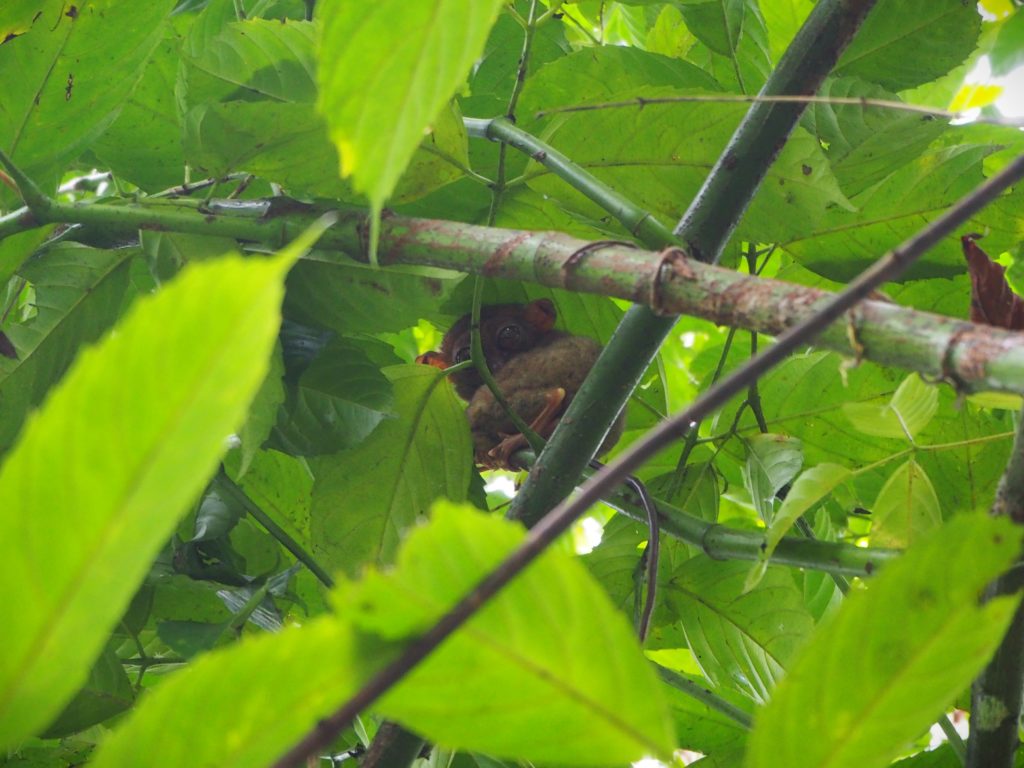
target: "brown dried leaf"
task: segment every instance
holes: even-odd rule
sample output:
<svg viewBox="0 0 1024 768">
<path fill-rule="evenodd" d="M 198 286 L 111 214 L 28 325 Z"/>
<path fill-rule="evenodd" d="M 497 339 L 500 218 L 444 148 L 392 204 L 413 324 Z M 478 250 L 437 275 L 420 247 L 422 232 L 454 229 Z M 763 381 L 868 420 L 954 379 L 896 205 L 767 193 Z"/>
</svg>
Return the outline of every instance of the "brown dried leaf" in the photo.
<svg viewBox="0 0 1024 768">
<path fill-rule="evenodd" d="M 962 237 L 961 241 L 964 254 L 967 260 L 972 286 L 970 316 L 971 321 L 1014 330 L 1024 330 L 1024 303 L 1010 288 L 1006 281 L 1004 267 L 992 261 L 988 255 L 975 243 L 980 235 L 970 234 Z"/>
</svg>

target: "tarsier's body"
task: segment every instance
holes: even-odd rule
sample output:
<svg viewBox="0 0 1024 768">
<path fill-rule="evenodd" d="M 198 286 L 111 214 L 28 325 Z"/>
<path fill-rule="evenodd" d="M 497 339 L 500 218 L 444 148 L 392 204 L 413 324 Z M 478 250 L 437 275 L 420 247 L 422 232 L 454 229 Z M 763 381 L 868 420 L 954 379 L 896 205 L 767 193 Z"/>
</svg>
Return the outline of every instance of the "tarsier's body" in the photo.
<svg viewBox="0 0 1024 768">
<path fill-rule="evenodd" d="M 555 308 L 549 300 L 539 300 L 526 305 L 508 304 L 485 307 L 481 313 L 480 333 L 484 356 L 490 370 L 511 408 L 541 436 L 548 438 L 601 352 L 601 345 L 592 339 L 554 330 Z M 456 390 L 468 402 L 467 413 L 474 442 L 474 452 L 477 463 L 490 468 L 508 468 L 512 453 L 527 444 L 502 406 L 496 400 L 474 368 L 452 375 Z M 470 320 L 467 316 L 460 319 L 445 335 L 439 356 L 444 367 L 470 359 Z M 600 450 L 610 448 L 621 434 L 623 419 L 619 416 Z"/>
</svg>

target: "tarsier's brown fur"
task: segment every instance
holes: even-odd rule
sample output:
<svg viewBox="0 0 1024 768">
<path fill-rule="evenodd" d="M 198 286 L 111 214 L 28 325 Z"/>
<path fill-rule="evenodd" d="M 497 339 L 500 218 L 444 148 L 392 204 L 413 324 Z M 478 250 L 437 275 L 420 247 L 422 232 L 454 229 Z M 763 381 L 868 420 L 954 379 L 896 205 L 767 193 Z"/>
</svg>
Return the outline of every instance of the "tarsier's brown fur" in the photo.
<svg viewBox="0 0 1024 768">
<path fill-rule="evenodd" d="M 553 329 L 556 313 L 551 301 L 544 299 L 526 304 L 506 304 L 484 307 L 481 312 L 480 334 L 485 359 L 500 389 L 516 413 L 543 437 L 548 438 L 599 355 L 602 347 L 596 340 Z M 512 421 L 473 368 L 452 375 L 457 392 L 468 402 L 467 412 L 474 443 L 474 453 L 477 463 L 488 468 L 509 468 L 511 453 L 526 445 Z M 443 368 L 469 359 L 470 319 L 468 315 L 455 323 L 445 336 L 440 351 L 432 360 Z M 621 435 L 624 417 L 620 414 L 601 447 L 599 454 L 611 447 Z"/>
</svg>

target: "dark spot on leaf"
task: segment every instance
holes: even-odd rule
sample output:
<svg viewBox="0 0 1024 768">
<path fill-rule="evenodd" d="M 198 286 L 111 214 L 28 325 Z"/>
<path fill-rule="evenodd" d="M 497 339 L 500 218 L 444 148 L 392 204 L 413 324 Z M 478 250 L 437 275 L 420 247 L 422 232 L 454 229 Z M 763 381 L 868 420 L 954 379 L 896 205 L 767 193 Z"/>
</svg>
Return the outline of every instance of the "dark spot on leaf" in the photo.
<svg viewBox="0 0 1024 768">
<path fill-rule="evenodd" d="M 802 164 L 801 168 L 803 175 L 807 176 L 811 175 L 813 170 L 811 166 L 806 164 Z"/>
<path fill-rule="evenodd" d="M 12 359 L 17 359 L 17 353 L 13 344 L 7 336 L 2 332 L 0 332 L 0 355 Z"/>
<path fill-rule="evenodd" d="M 74 84 L 74 78 L 73 73 L 69 73 L 67 78 L 65 90 L 65 100 L 70 101 Z"/>
<path fill-rule="evenodd" d="M 78 9 L 76 5 L 71 5 L 65 15 L 66 16 L 74 20 L 78 17 Z"/>
<path fill-rule="evenodd" d="M 759 547 L 762 552 L 765 552 L 767 549 L 767 543 L 764 541 L 762 541 Z"/>
<path fill-rule="evenodd" d="M 864 571 L 866 575 L 872 575 L 873 572 L 875 568 L 874 562 L 869 561 L 864 564 Z"/>
</svg>

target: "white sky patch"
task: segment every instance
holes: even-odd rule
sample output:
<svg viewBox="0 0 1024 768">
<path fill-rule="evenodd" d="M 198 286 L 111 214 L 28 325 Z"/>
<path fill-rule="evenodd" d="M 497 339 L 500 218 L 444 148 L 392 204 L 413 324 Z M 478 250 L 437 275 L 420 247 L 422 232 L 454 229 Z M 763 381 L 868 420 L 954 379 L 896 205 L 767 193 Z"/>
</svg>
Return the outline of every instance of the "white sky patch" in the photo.
<svg viewBox="0 0 1024 768">
<path fill-rule="evenodd" d="M 995 104 L 1000 113 L 1009 118 L 1019 118 L 1024 117 L 1024 65 L 1023 64 L 998 80 L 1003 87 L 1003 92 Z"/>
<path fill-rule="evenodd" d="M 580 555 L 588 554 L 600 544 L 603 537 L 603 527 L 597 519 L 588 516 L 583 518 L 577 526 L 578 534 L 576 538 L 576 553 Z"/>
<path fill-rule="evenodd" d="M 486 493 L 499 493 L 509 498 L 514 498 L 516 491 L 515 484 L 512 476 L 508 475 L 500 475 L 496 474 L 489 479 L 484 489 Z"/>
</svg>

